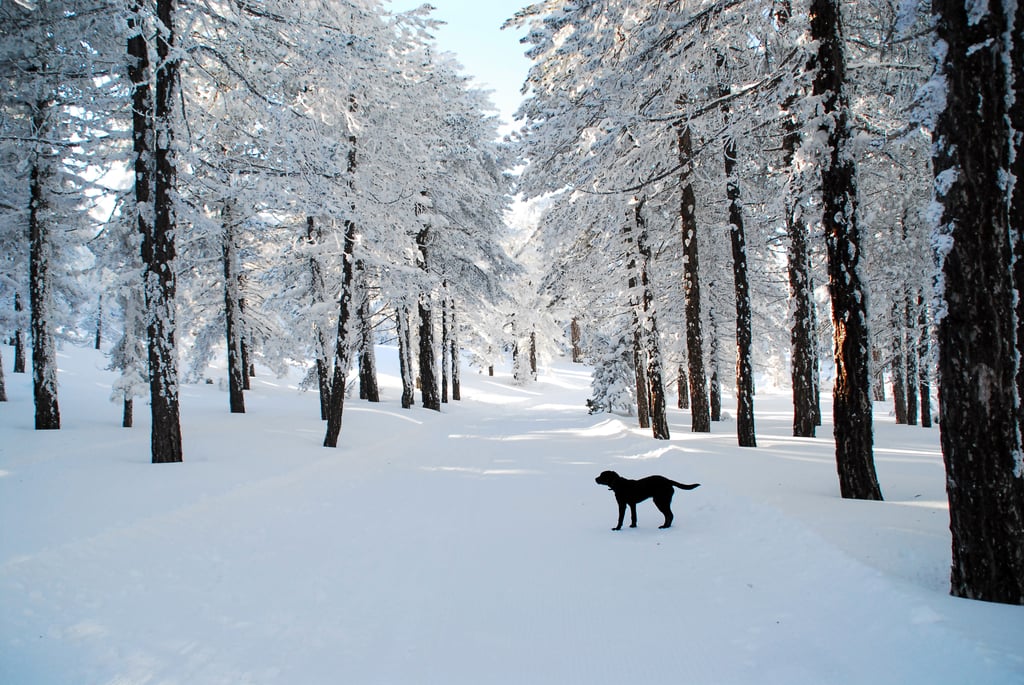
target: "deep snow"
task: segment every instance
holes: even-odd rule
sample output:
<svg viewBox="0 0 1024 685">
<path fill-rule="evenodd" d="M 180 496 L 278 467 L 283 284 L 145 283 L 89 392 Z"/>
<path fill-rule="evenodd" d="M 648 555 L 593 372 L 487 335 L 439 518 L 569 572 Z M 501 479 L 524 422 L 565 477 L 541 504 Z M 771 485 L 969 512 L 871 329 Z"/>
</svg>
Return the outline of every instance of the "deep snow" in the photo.
<svg viewBox="0 0 1024 685">
<path fill-rule="evenodd" d="M 150 465 L 147 406 L 138 401 L 135 429 L 120 429 L 120 406 L 108 402 L 112 377 L 100 352 L 66 348 L 60 355 L 61 431 L 33 431 L 30 376 L 11 373 L 12 350 L 2 347 L 9 402 L 0 406 L 0 681 L 10 685 L 424 683 L 606 683 L 787 684 L 1024 683 L 1024 609 L 948 597 L 949 532 L 937 430 L 893 425 L 886 404 L 876 404 L 876 462 L 886 503 L 840 500 L 827 423 L 815 439 L 790 438 L 789 396 L 763 391 L 756 397 L 758 449 L 736 448 L 732 421 L 719 422 L 711 435 L 691 434 L 686 412 L 671 412 L 672 441 L 655 441 L 625 418 L 585 413 L 589 376 L 582 366 L 557 365 L 527 387 L 463 370 L 463 400 L 436 412 L 400 409 L 396 374 L 382 374 L 385 399 L 379 406 L 349 399 L 339 449 L 325 449 L 315 394 L 297 392 L 293 380 L 257 376 L 243 415 L 229 415 L 227 394 L 215 384 L 183 387 L 184 464 Z M 673 529 L 659 530 L 660 517 L 650 502 L 639 505 L 639 528 L 612 533 L 616 512 L 612 494 L 593 480 L 606 467 L 632 478 L 657 473 L 703 486 L 675 496 Z M 381 348 L 379 367 L 391 369 L 395 351 Z"/>
</svg>

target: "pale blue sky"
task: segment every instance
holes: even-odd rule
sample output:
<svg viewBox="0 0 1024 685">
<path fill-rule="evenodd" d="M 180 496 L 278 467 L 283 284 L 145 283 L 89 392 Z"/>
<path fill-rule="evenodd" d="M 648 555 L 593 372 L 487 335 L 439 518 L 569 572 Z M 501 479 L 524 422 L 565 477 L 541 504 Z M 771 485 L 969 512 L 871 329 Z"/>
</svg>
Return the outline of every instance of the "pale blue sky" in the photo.
<svg viewBox="0 0 1024 685">
<path fill-rule="evenodd" d="M 433 16 L 447 23 L 437 34 L 438 45 L 443 50 L 455 53 L 469 75 L 475 77 L 483 89 L 493 91 L 491 97 L 505 122 L 509 123 L 521 99 L 519 92 L 529 67 L 529 61 L 523 56 L 524 46 L 519 43 L 522 31 L 500 29 L 506 19 L 511 18 L 517 11 L 530 4 L 530 0 L 429 0 L 436 9 Z M 423 0 L 392 0 L 389 7 L 393 11 L 404 11 L 424 4 Z"/>
</svg>

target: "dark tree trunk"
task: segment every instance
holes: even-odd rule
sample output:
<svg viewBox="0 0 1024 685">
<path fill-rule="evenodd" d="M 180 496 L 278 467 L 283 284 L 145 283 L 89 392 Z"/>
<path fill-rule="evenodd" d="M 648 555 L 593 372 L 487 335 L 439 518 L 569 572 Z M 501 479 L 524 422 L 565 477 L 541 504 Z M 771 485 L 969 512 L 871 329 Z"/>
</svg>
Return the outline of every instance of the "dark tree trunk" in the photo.
<svg viewBox="0 0 1024 685">
<path fill-rule="evenodd" d="M 411 408 L 415 402 L 415 376 L 413 360 L 410 318 L 409 310 L 404 303 L 395 308 L 400 372 L 403 390 L 401 400 L 401 406 L 406 409 Z"/>
<path fill-rule="evenodd" d="M 123 399 L 122 424 L 122 428 L 129 428 L 133 427 L 133 398 L 129 395 L 126 394 Z"/>
<path fill-rule="evenodd" d="M 747 266 L 745 235 L 738 177 L 735 173 L 736 155 L 735 139 L 730 138 L 725 147 L 725 163 L 727 179 L 727 196 L 729 200 L 730 233 L 733 261 L 733 269 L 736 309 L 736 331 L 737 349 L 736 372 L 737 404 L 737 433 L 738 445 L 742 447 L 756 447 L 756 436 L 754 418 L 754 387 L 752 357 L 752 314 Z"/>
<path fill-rule="evenodd" d="M 893 302 L 890 322 L 892 329 L 892 348 L 890 353 L 892 380 L 892 389 L 895 420 L 897 424 L 902 425 L 907 423 L 906 387 L 907 381 L 904 371 L 905 356 L 899 302 Z"/>
<path fill-rule="evenodd" d="M 866 299 L 859 273 L 860 239 L 857 222 L 857 197 L 856 170 L 850 147 L 849 113 L 845 89 L 845 57 L 839 0 L 812 0 L 809 13 L 811 38 L 819 43 L 817 53 L 812 58 L 813 94 L 821 99 L 822 115 L 820 133 L 827 142 L 821 166 L 822 203 L 822 223 L 826 240 L 829 282 L 832 307 L 836 377 L 833 394 L 837 468 L 842 498 L 877 500 L 882 498 L 873 462 L 873 437 Z"/>
<path fill-rule="evenodd" d="M 538 376 L 538 360 L 537 347 L 536 332 L 535 330 L 531 330 L 529 341 L 530 342 L 529 357 L 531 376 L 533 380 L 536 380 Z"/>
<path fill-rule="evenodd" d="M 795 106 L 800 100 L 800 92 L 794 91 L 786 100 L 783 108 L 786 113 L 783 123 L 784 131 L 782 140 L 783 162 L 789 174 L 785 203 L 785 222 L 788 239 L 787 262 L 793 321 L 791 332 L 791 382 L 794 408 L 793 435 L 797 437 L 814 437 L 820 421 L 820 402 L 818 388 L 818 350 L 815 333 L 816 318 L 813 300 L 813 288 L 808 226 L 803 214 L 802 202 L 805 191 L 803 177 L 794 164 L 795 156 L 801 138 L 801 123 L 795 112 Z M 780 25 L 788 24 L 792 10 L 789 0 L 784 0 L 776 5 L 776 18 Z"/>
<path fill-rule="evenodd" d="M 907 410 L 906 421 L 908 425 L 916 425 L 918 409 L 918 371 L 917 350 L 913 340 L 913 334 L 916 317 L 913 311 L 912 298 L 908 297 L 905 310 L 905 353 L 906 375 L 906 406 Z"/>
<path fill-rule="evenodd" d="M 695 211 L 696 202 L 692 181 L 692 135 L 689 126 L 680 126 L 677 133 L 678 151 L 682 168 L 680 213 L 684 254 L 684 286 L 687 354 L 688 358 L 691 408 L 691 431 L 696 432 L 710 432 L 711 426 L 709 402 L 707 392 L 703 353 L 703 340 L 701 326 L 701 308 L 696 216 Z"/>
<path fill-rule="evenodd" d="M 326 421 L 329 415 L 330 399 L 330 364 L 326 334 L 317 315 L 314 325 L 315 362 L 320 403 L 321 420 Z M 314 308 L 319 315 L 319 310 L 325 306 L 326 297 L 325 292 L 326 288 L 319 258 L 315 252 L 315 248 L 321 244 L 322 232 L 312 216 L 307 216 L 307 229 L 306 236 L 307 244 L 314 250 L 309 259 L 311 282 L 311 297 Z"/>
<path fill-rule="evenodd" d="M 238 263 L 235 242 L 233 213 L 231 207 L 231 200 L 226 200 L 222 209 L 224 286 L 229 396 L 230 413 L 245 413 L 244 382 L 246 371 L 242 358 L 241 323 Z"/>
<path fill-rule="evenodd" d="M 640 428 L 650 428 L 650 407 L 649 384 L 647 376 L 643 342 L 638 319 L 634 315 L 633 348 L 633 362 L 634 370 L 638 424 Z"/>
<path fill-rule="evenodd" d="M 1018 354 L 1024 354 L 1024 2 L 1017 0 L 1013 25 L 1015 30 L 1009 51 L 1009 79 L 1013 93 L 1008 112 L 1010 125 L 1016 137 L 1013 147 L 1014 152 L 1009 176 L 1015 180 L 1009 202 L 1009 216 L 1014 255 L 1014 284 L 1018 295 L 1016 303 L 1017 343 Z M 1016 378 L 1018 400 L 1018 419 L 1020 434 L 1024 437 L 1024 363 L 1019 363 Z"/>
<path fill-rule="evenodd" d="M 336 333 L 335 337 L 333 369 L 330 390 L 326 432 L 323 445 L 327 447 L 336 447 L 342 426 L 347 376 L 351 361 L 351 351 L 352 347 L 350 322 L 353 306 L 355 258 L 354 254 L 357 237 L 357 227 L 354 220 L 349 219 L 344 222 L 342 254 L 342 280 Z M 354 195 L 354 180 L 357 169 L 357 137 L 352 132 L 348 139 L 347 162 L 348 190 Z M 358 106 L 357 100 L 354 94 L 349 94 L 349 113 L 356 113 Z M 356 207 L 353 201 L 349 208 L 354 215 Z"/>
<path fill-rule="evenodd" d="M 570 332 L 572 355 L 572 363 L 582 363 L 582 350 L 580 345 L 581 341 L 581 330 L 578 320 L 575 316 L 571 321 Z"/>
<path fill-rule="evenodd" d="M 155 75 L 155 96 L 149 85 L 149 65 L 143 16 L 147 10 L 146 3 L 136 0 L 129 21 L 128 51 L 133 110 L 133 147 L 135 155 L 135 188 L 146 298 L 151 415 L 151 450 L 153 463 L 174 463 L 183 459 L 178 396 L 178 380 L 175 338 L 175 300 L 176 292 L 173 193 L 176 181 L 173 154 L 173 111 L 178 84 L 178 61 L 174 53 L 174 0 L 157 0 L 156 15 L 160 28 L 156 33 L 156 52 L 159 60 Z"/>
<path fill-rule="evenodd" d="M 352 314 L 354 251 L 356 239 L 356 226 L 354 221 L 345 221 L 342 263 L 342 286 L 339 307 L 339 312 L 335 344 L 334 364 L 331 385 L 326 434 L 323 445 L 327 447 L 336 447 L 342 426 L 347 377 L 351 359 L 350 321 Z"/>
<path fill-rule="evenodd" d="M 419 347 L 419 363 L 421 396 L 423 407 L 435 411 L 440 411 L 441 407 L 436 365 L 434 335 L 432 315 L 431 297 L 428 292 L 422 292 L 419 297 L 418 305 L 419 325 L 418 331 Z M 418 249 L 418 265 L 425 276 L 429 272 L 428 247 L 431 240 L 431 225 L 424 223 L 417 235 L 416 241 Z M 417 204 L 415 208 L 416 216 L 422 216 L 427 209 L 426 202 L 428 194 L 423 192 L 424 203 Z"/>
<path fill-rule="evenodd" d="M 721 422 L 721 389 L 719 355 L 719 336 L 716 309 L 713 303 L 708 309 L 708 318 L 711 337 L 709 348 L 709 368 L 711 373 L 709 381 L 709 401 L 710 417 L 713 422 Z M 710 285 L 712 292 L 717 288 L 713 280 Z"/>
<path fill-rule="evenodd" d="M 918 320 L 917 324 L 918 336 L 917 346 L 921 421 L 921 426 L 927 428 L 932 427 L 931 408 L 931 398 L 930 369 L 931 365 L 930 342 L 930 334 L 927 309 L 923 294 L 919 292 L 918 297 Z"/>
<path fill-rule="evenodd" d="M 737 441 L 740 447 L 756 447 L 756 440 L 753 409 L 754 393 L 752 359 L 752 315 L 748 275 L 744 225 L 739 178 L 736 171 L 737 159 L 737 148 L 735 135 L 729 135 L 724 146 L 724 168 L 726 179 L 726 195 L 729 203 L 730 241 L 732 251 L 736 317 L 736 344 Z M 730 92 L 730 88 L 720 85 L 719 94 L 726 97 Z M 724 55 L 719 52 L 718 67 L 726 66 Z M 729 106 L 723 106 L 723 115 L 727 120 L 729 113 Z"/>
<path fill-rule="evenodd" d="M 461 385 L 459 357 L 459 339 L 456 318 L 456 308 L 454 300 L 449 300 L 449 306 L 450 328 L 450 352 L 452 392 L 452 401 L 461 401 Z"/>
<path fill-rule="evenodd" d="M 419 341 L 419 358 L 421 397 L 423 407 L 431 410 L 440 411 L 441 407 L 434 348 L 434 337 L 430 299 L 428 294 L 422 294 L 418 303 L 419 325 L 418 333 Z"/>
<path fill-rule="evenodd" d="M 685 365 L 679 364 L 677 372 L 677 408 L 684 410 L 689 408 L 690 405 L 688 380 Z"/>
<path fill-rule="evenodd" d="M 651 259 L 651 250 L 648 243 L 647 226 L 643 211 L 644 203 L 642 199 L 634 205 L 635 223 L 638 229 L 636 243 L 640 264 L 640 285 L 642 289 L 642 311 L 645 321 L 641 329 L 641 333 L 645 342 L 645 355 L 647 359 L 647 385 L 649 398 L 649 414 L 654 439 L 666 440 L 670 439 L 658 330 L 654 295 L 651 288 L 648 269 Z"/>
<path fill-rule="evenodd" d="M 0 402 L 4 402 L 8 401 L 6 390 L 5 379 L 3 369 L 3 364 L 2 353 L 0 353 Z"/>
<path fill-rule="evenodd" d="M 447 291 L 447 283 L 442 284 L 441 309 L 441 403 L 448 403 L 448 395 L 451 359 L 450 354 L 451 347 L 450 342 L 449 313 Z"/>
<path fill-rule="evenodd" d="M 23 330 L 19 327 L 15 332 L 14 339 L 14 364 L 12 369 L 14 373 L 26 373 L 26 355 Z M 21 299 L 19 294 L 15 293 L 15 312 L 22 311 Z"/>
<path fill-rule="evenodd" d="M 786 226 L 789 241 L 787 255 L 788 275 L 793 319 L 791 333 L 791 380 L 794 410 L 793 433 L 794 437 L 815 437 L 816 426 L 820 424 L 820 416 L 817 375 L 816 319 L 813 298 L 813 288 L 808 226 L 803 218 L 799 198 L 802 192 L 792 167 L 792 161 L 799 138 L 799 130 L 796 120 L 787 118 L 787 130 L 783 143 L 792 177 L 787 195 Z"/>
<path fill-rule="evenodd" d="M 376 403 L 380 402 L 380 395 L 377 377 L 373 330 L 371 317 L 369 291 L 364 266 L 361 261 L 356 267 L 360 275 L 359 282 L 359 306 L 358 310 L 359 334 L 359 387 L 360 399 Z"/>
<path fill-rule="evenodd" d="M 991 3 L 983 17 L 968 16 L 960 0 L 933 0 L 937 39 L 944 47 L 938 68 L 947 85 L 946 104 L 936 123 L 933 161 L 938 199 L 943 207 L 938 229 L 942 243 L 950 245 L 942 264 L 946 310 L 938 325 L 941 439 L 946 469 L 952 539 L 951 593 L 958 597 L 1024 605 L 1024 477 L 1016 402 L 1018 346 L 1013 277 L 1011 231 L 1020 227 L 1010 220 L 1011 201 L 1003 183 L 1009 168 L 1012 133 L 1007 126 L 1007 57 L 1002 46 L 1011 18 L 1004 14 L 1011 3 Z M 1019 51 L 1020 33 L 1013 37 Z"/>
<path fill-rule="evenodd" d="M 50 240 L 45 218 L 41 215 L 47 206 L 44 187 L 50 175 L 42 168 L 44 161 L 35 160 L 30 171 L 30 200 L 29 223 L 30 263 L 30 325 L 32 346 L 33 387 L 35 410 L 35 430 L 60 429 L 60 416 L 57 395 L 57 372 L 54 342 L 49 319 L 50 288 L 49 261 L 51 250 Z M 42 132 L 46 103 L 39 103 L 33 114 L 33 125 L 38 134 Z"/>
<path fill-rule="evenodd" d="M 98 299 L 97 314 L 95 334 L 94 347 L 95 350 L 100 350 L 102 342 L 103 310 L 103 305 L 102 294 Z"/>
</svg>

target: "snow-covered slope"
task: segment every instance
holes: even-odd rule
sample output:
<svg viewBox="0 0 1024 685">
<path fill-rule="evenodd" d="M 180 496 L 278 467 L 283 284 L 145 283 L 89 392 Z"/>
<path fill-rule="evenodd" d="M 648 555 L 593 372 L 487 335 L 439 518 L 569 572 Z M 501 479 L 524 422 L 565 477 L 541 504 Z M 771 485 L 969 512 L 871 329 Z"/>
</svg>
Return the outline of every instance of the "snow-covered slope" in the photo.
<svg viewBox="0 0 1024 685">
<path fill-rule="evenodd" d="M 589 376 L 583 367 L 556 366 L 527 388 L 464 370 L 463 399 L 438 413 L 399 408 L 396 374 L 383 376 L 383 403 L 347 402 L 340 448 L 324 449 L 316 396 L 298 392 L 290 380 L 256 377 L 245 415 L 228 414 L 226 394 L 215 385 L 186 386 L 182 392 L 185 463 L 149 465 L 148 409 L 138 402 L 135 429 L 120 429 L 120 406 L 108 403 L 111 377 L 99 352 L 67 348 L 60 357 L 61 431 L 33 431 L 30 377 L 10 373 L 11 349 L 3 348 L 9 401 L 0 408 L 0 683 L 72 685 L 127 683 L 231 684 L 488 683 L 780 683 L 1024 683 L 1024 609 L 948 597 L 949 534 L 937 430 L 893 425 L 884 405 L 876 405 L 876 461 L 886 503 L 839 500 L 828 424 L 815 440 L 791 438 L 788 396 L 763 392 L 756 398 L 759 448 L 737 449 L 730 420 L 715 425 L 712 435 L 691 435 L 686 413 L 672 412 L 673 440 L 658 443 L 623 418 L 586 414 Z M 639 528 L 614 532 L 614 497 L 593 478 L 608 467 L 630 478 L 657 473 L 703 486 L 674 497 L 675 525 L 665 531 L 651 502 L 639 505 Z M 382 348 L 379 367 L 390 369 L 394 351 Z"/>
</svg>

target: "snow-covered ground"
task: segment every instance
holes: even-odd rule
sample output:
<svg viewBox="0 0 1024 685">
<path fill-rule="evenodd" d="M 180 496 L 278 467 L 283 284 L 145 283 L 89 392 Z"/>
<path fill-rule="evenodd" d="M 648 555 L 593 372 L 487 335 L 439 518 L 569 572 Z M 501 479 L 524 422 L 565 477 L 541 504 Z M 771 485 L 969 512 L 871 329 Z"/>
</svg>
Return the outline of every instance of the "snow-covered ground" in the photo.
<svg viewBox="0 0 1024 685">
<path fill-rule="evenodd" d="M 582 367 L 556 366 L 527 388 L 464 370 L 463 401 L 446 405 L 442 413 L 400 409 L 396 375 L 383 374 L 384 403 L 347 402 L 340 448 L 324 449 L 315 394 L 297 392 L 292 380 L 256 377 L 245 415 L 229 415 L 226 393 L 215 384 L 182 388 L 184 464 L 150 465 L 147 406 L 138 401 L 135 429 L 120 429 L 120 406 L 108 402 L 111 377 L 102 354 L 67 348 L 60 355 L 61 431 L 34 432 L 29 375 L 11 373 L 12 350 L 3 348 L 9 403 L 0 404 L 0 683 L 14 685 L 467 683 L 907 684 L 1024 683 L 1024 608 L 958 600 L 948 595 L 949 538 L 938 430 L 894 425 L 886 405 L 876 405 L 876 463 L 886 503 L 840 500 L 827 423 L 815 439 L 790 438 L 789 396 L 762 392 L 757 398 L 758 449 L 736 448 L 732 421 L 719 422 L 711 435 L 691 434 L 685 412 L 672 411 L 672 441 L 656 442 L 626 419 L 585 413 L 589 377 Z M 616 512 L 613 495 L 593 479 L 608 467 L 629 478 L 658 473 L 702 487 L 675 495 L 673 529 L 659 530 L 660 517 L 650 502 L 639 505 L 639 528 L 612 533 Z M 383 348 L 379 366 L 391 369 L 394 351 Z"/>
</svg>

